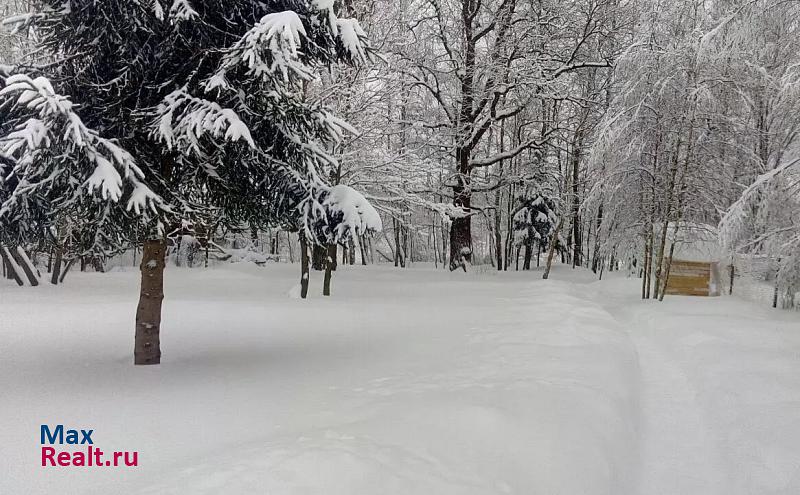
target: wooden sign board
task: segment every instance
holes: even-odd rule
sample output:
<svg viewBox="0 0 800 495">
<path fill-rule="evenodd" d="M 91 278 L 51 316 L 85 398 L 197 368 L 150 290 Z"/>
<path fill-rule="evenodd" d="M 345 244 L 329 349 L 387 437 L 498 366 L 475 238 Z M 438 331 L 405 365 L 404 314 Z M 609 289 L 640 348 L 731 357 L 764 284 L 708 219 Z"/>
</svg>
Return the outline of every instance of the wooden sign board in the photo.
<svg viewBox="0 0 800 495">
<path fill-rule="evenodd" d="M 711 262 L 694 262 L 678 260 L 672 260 L 669 276 L 666 289 L 666 295 L 673 295 L 704 296 L 714 295 L 711 289 L 712 285 L 713 269 Z"/>
</svg>

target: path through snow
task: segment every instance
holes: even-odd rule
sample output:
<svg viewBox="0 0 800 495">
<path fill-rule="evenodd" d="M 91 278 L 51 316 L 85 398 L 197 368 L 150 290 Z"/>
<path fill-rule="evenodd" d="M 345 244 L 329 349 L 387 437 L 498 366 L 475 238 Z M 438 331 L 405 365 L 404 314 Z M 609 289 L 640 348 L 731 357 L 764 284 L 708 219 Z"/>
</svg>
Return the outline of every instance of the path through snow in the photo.
<svg viewBox="0 0 800 495">
<path fill-rule="evenodd" d="M 596 299 L 623 323 L 636 347 L 642 375 L 642 469 L 638 494 L 646 495 L 795 495 L 800 492 L 800 319 L 798 315 L 762 308 L 734 297 L 710 298 L 669 297 L 663 302 L 636 300 L 636 281 L 617 279 L 594 284 Z"/>
</svg>

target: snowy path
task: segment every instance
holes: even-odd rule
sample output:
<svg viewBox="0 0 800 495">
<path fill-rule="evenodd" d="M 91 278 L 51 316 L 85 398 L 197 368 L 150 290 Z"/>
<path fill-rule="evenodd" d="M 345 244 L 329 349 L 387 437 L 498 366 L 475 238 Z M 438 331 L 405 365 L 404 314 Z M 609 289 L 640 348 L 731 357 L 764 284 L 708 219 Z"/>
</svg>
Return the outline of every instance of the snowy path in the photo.
<svg viewBox="0 0 800 495">
<path fill-rule="evenodd" d="M 642 375 L 642 456 L 641 493 L 648 495 L 680 495 L 687 494 L 710 495 L 730 493 L 726 485 L 717 440 L 710 435 L 709 424 L 704 409 L 698 403 L 698 392 L 685 371 L 667 351 L 651 329 L 638 325 L 630 332 L 639 356 Z"/>
<path fill-rule="evenodd" d="M 596 297 L 627 329 L 638 353 L 642 384 L 642 464 L 639 495 L 729 495 L 800 494 L 800 363 L 800 318 L 795 314 L 773 311 L 733 298 L 669 298 L 663 303 L 637 301 L 633 284 L 625 279 L 598 284 Z"/>
</svg>

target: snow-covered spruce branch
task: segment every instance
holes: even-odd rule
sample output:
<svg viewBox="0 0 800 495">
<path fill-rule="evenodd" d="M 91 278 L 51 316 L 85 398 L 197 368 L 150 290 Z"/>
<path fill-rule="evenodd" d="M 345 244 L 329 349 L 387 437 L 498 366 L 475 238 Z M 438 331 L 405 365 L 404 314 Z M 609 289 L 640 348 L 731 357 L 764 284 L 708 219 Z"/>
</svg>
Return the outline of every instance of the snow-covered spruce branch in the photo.
<svg viewBox="0 0 800 495">
<path fill-rule="evenodd" d="M 305 80 L 313 79 L 313 70 L 301 61 L 299 55 L 302 38 L 306 37 L 306 32 L 299 15 L 292 10 L 267 14 L 238 41 L 229 49 L 217 72 L 206 84 L 206 89 L 211 90 L 219 87 L 228 88 L 226 73 L 242 63 L 246 65 L 252 74 L 260 77 L 269 76 L 280 73 L 285 81 L 289 81 L 289 72 Z"/>
<path fill-rule="evenodd" d="M 184 87 L 167 95 L 155 111 L 157 112 L 155 135 L 171 149 L 179 148 L 179 151 L 190 154 L 202 155 L 201 139 L 205 134 L 215 139 L 221 138 L 231 141 L 237 141 L 242 139 L 254 148 L 255 144 L 248 128 L 234 110 L 222 107 L 217 103 L 190 95 Z"/>
<path fill-rule="evenodd" d="M 243 63 L 252 75 L 272 79 L 280 73 L 284 82 L 288 82 L 291 76 L 299 77 L 302 81 L 315 79 L 315 70 L 301 60 L 303 44 L 309 42 L 306 30 L 300 17 L 296 12 L 289 10 L 265 15 L 262 19 L 228 50 L 216 73 L 206 81 L 205 86 L 207 91 L 219 88 L 229 88 L 228 73 Z M 338 39 L 348 56 L 355 62 L 366 63 L 368 59 L 368 46 L 366 40 L 366 33 L 355 19 L 337 19 L 333 11 L 333 2 L 329 0 L 316 0 L 312 3 L 319 11 L 327 11 L 329 19 L 329 26 L 332 36 Z"/>
<path fill-rule="evenodd" d="M 342 242 L 353 236 L 358 236 L 373 232 L 378 232 L 382 230 L 382 221 L 378 212 L 363 195 L 351 187 L 344 185 L 336 185 L 329 189 L 322 203 L 328 214 L 328 228 L 330 232 L 331 241 Z"/>
<path fill-rule="evenodd" d="M 0 152 L 14 163 L 12 172 L 20 181 L 10 198 L 0 207 L 0 215 L 14 206 L 18 194 L 33 194 L 39 187 L 55 180 L 56 176 L 67 173 L 73 174 L 76 180 L 85 184 L 88 193 L 100 192 L 102 198 L 116 202 L 122 198 L 124 183 L 128 184 L 132 191 L 126 207 L 138 214 L 148 208 L 154 208 L 161 203 L 160 199 L 143 181 L 144 175 L 130 154 L 114 142 L 104 138 L 83 123 L 69 98 L 55 93 L 48 79 L 43 77 L 31 78 L 24 74 L 16 74 L 7 78 L 0 94 L 0 100 L 11 106 L 13 111 L 20 114 L 21 123 L 5 136 L 0 136 Z M 66 170 L 67 167 L 56 167 L 54 160 L 40 159 L 45 150 L 65 154 L 67 158 L 76 158 L 77 170 Z M 87 161 L 93 168 L 85 169 L 83 160 Z M 32 115 L 26 119 L 26 114 Z"/>
</svg>

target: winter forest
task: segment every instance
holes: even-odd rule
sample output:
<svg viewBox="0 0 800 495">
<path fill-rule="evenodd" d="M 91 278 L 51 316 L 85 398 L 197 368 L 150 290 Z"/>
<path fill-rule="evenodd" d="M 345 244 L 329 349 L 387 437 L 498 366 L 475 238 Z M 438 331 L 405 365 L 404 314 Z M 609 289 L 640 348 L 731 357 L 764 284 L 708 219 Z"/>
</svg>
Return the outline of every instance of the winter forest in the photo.
<svg viewBox="0 0 800 495">
<path fill-rule="evenodd" d="M 0 0 L 0 493 L 89 493 L 594 494 L 787 494 L 800 492 L 800 95 L 800 0 Z M 98 447 L 137 452 L 140 464 L 94 469 L 75 463 L 78 446 L 55 446 L 58 462 L 46 458 L 44 424 L 95 429 Z"/>
</svg>

